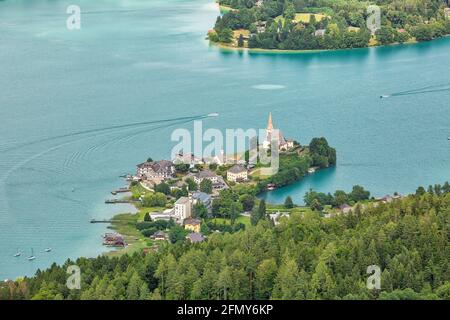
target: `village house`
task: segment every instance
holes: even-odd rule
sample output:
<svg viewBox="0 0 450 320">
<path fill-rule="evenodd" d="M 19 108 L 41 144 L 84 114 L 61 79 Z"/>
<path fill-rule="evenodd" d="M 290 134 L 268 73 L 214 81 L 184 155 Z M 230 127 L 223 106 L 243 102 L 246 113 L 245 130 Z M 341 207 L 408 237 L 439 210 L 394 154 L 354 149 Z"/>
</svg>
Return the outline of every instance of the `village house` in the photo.
<svg viewBox="0 0 450 320">
<path fill-rule="evenodd" d="M 193 177 L 194 181 L 199 185 L 204 179 L 208 179 L 209 180 L 214 184 L 218 182 L 218 177 L 216 174 L 209 170 L 204 170 L 196 173 Z"/>
<path fill-rule="evenodd" d="M 154 184 L 159 184 L 165 180 L 170 179 L 174 176 L 175 170 L 174 166 L 172 162 L 167 160 L 162 160 L 158 161 L 155 161 L 142 163 L 137 166 L 137 177 L 142 180 L 150 181 Z"/>
<path fill-rule="evenodd" d="M 398 194 L 394 194 L 393 196 L 389 195 L 387 195 L 378 200 L 385 204 L 393 202 L 394 200 L 398 200 L 402 198 L 402 196 Z"/>
<path fill-rule="evenodd" d="M 227 158 L 224 152 L 224 150 L 221 150 L 220 153 L 209 158 L 205 159 L 204 163 L 213 164 L 217 164 L 218 166 L 222 166 L 227 163 Z"/>
<path fill-rule="evenodd" d="M 115 233 L 106 233 L 104 236 L 104 238 L 103 245 L 113 247 L 124 247 L 127 245 L 126 244 L 122 235 Z"/>
<path fill-rule="evenodd" d="M 203 161 L 200 159 L 195 157 L 194 154 L 190 153 L 179 153 L 174 157 L 173 162 L 175 165 L 180 164 L 186 164 L 190 165 L 190 168 L 192 168 L 197 164 L 203 164 Z"/>
<path fill-rule="evenodd" d="M 246 168 L 244 166 L 240 165 L 236 164 L 238 165 L 235 165 L 227 171 L 227 180 L 230 181 L 234 182 L 245 181 L 248 179 L 248 172 Z"/>
<path fill-rule="evenodd" d="M 165 232 L 161 231 L 158 231 L 149 237 L 153 240 L 158 241 L 168 241 L 169 237 L 168 236 Z"/>
<path fill-rule="evenodd" d="M 444 8 L 444 14 L 446 19 L 450 19 L 450 8 Z"/>
<path fill-rule="evenodd" d="M 212 197 L 204 192 L 197 191 L 192 194 L 192 204 L 194 205 L 198 203 L 201 203 L 207 208 L 208 212 L 211 212 L 212 208 Z"/>
<path fill-rule="evenodd" d="M 319 29 L 315 31 L 314 34 L 315 37 L 321 37 L 325 36 L 325 34 L 326 30 L 324 29 Z"/>
<path fill-rule="evenodd" d="M 186 236 L 187 241 L 189 241 L 191 243 L 197 243 L 202 242 L 206 239 L 205 238 L 201 233 L 191 233 Z"/>
<path fill-rule="evenodd" d="M 201 221 L 198 219 L 188 218 L 190 219 L 185 219 L 183 223 L 186 230 L 189 230 L 195 233 L 200 233 Z"/>
<path fill-rule="evenodd" d="M 276 211 L 278 212 L 271 214 L 269 214 L 269 218 L 273 221 L 274 225 L 278 225 L 280 223 L 280 219 L 283 217 L 287 217 L 288 218 L 290 217 L 289 213 L 285 212 Z"/>
<path fill-rule="evenodd" d="M 174 207 L 174 214 L 177 219 L 182 222 L 186 219 L 191 217 L 191 203 L 188 197 L 181 197 L 175 202 Z"/>
<path fill-rule="evenodd" d="M 341 213 L 346 214 L 350 213 L 352 209 L 352 207 L 351 206 L 347 204 L 344 204 L 340 206 L 339 209 Z"/>
</svg>

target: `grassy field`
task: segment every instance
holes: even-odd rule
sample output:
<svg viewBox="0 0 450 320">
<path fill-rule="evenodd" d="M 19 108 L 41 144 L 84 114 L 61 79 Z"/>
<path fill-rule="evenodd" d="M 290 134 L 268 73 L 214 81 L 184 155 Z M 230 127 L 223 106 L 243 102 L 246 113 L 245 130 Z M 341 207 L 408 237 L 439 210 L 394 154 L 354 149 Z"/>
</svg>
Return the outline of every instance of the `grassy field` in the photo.
<svg viewBox="0 0 450 320">
<path fill-rule="evenodd" d="M 152 192 L 146 189 L 139 183 L 135 185 L 130 187 L 130 190 L 133 196 L 133 198 L 139 198 L 139 196 L 145 194 L 150 193 Z"/>
<path fill-rule="evenodd" d="M 228 6 L 224 5 L 219 5 L 219 9 L 221 14 L 224 14 L 230 11 L 237 10 L 235 9 L 234 9 Z"/>
<path fill-rule="evenodd" d="M 250 34 L 250 31 L 246 29 L 236 29 L 238 30 L 234 30 L 233 33 L 234 38 L 237 39 L 238 39 L 241 33 L 243 36 L 248 38 Z"/>
<path fill-rule="evenodd" d="M 140 231 L 136 228 L 136 224 L 139 220 L 140 214 L 137 214 L 120 214 L 115 216 L 112 220 L 111 229 L 124 236 L 125 242 L 129 245 L 125 248 L 122 248 L 117 250 L 105 253 L 105 255 L 110 256 L 118 256 L 131 253 L 142 250 L 142 249 L 151 246 L 151 241 L 143 236 Z"/>
<path fill-rule="evenodd" d="M 349 31 L 357 32 L 361 29 L 358 27 L 357 27 L 350 26 L 346 29 Z"/>
<path fill-rule="evenodd" d="M 295 16 L 294 20 L 297 22 L 309 23 L 310 20 L 312 15 L 314 15 L 317 22 L 318 22 L 327 17 L 326 15 L 322 14 L 303 13 L 296 13 Z"/>
<path fill-rule="evenodd" d="M 143 221 L 146 213 L 158 212 L 162 212 L 168 208 L 162 207 L 143 207 L 139 205 L 136 205 L 137 210 L 138 208 L 138 214 L 137 212 L 138 218 L 138 222 L 139 222 Z"/>
<path fill-rule="evenodd" d="M 272 213 L 274 213 L 278 211 L 283 212 L 287 212 L 291 213 L 298 212 L 302 213 L 306 212 L 310 212 L 312 211 L 309 207 L 305 207 L 301 206 L 288 209 L 283 206 L 282 204 L 278 205 L 272 204 L 266 204 L 266 208 L 267 212 Z"/>
<path fill-rule="evenodd" d="M 314 15 L 317 22 L 318 22 L 327 17 L 329 17 L 327 15 L 318 13 L 317 14 L 309 13 L 296 13 L 293 22 L 300 23 L 298 22 L 305 23 L 309 23 L 310 20 L 312 15 Z M 280 19 L 284 25 L 285 19 L 284 17 L 280 15 L 274 19 L 278 22 Z"/>
</svg>

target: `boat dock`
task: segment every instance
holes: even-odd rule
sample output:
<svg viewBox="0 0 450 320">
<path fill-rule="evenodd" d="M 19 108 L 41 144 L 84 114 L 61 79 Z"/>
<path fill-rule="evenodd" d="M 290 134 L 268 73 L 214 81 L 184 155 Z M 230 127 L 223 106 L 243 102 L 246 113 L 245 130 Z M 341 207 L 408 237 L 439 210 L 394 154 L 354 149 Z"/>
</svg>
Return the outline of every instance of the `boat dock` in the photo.
<svg viewBox="0 0 450 320">
<path fill-rule="evenodd" d="M 128 187 L 122 187 L 124 188 L 120 188 L 116 190 L 111 191 L 112 196 L 113 195 L 117 195 L 119 193 L 125 193 L 130 192 L 130 188 Z"/>
<path fill-rule="evenodd" d="M 89 221 L 91 222 L 89 223 L 110 223 L 113 221 L 109 220 L 99 220 L 93 219 Z"/>
<path fill-rule="evenodd" d="M 109 204 L 116 204 L 131 203 L 135 203 L 140 202 L 140 200 L 136 200 L 120 199 L 108 199 L 104 201 L 106 202 L 104 203 Z"/>
</svg>

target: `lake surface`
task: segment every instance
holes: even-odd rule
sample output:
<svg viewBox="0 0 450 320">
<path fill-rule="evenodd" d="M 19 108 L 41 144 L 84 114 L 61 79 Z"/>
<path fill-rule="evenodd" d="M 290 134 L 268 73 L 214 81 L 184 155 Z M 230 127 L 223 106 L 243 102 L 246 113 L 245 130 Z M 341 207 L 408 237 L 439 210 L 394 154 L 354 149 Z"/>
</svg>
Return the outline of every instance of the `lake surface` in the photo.
<svg viewBox="0 0 450 320">
<path fill-rule="evenodd" d="M 265 128 L 269 111 L 273 113 L 274 123 L 285 135 L 306 144 L 315 136 L 325 136 L 337 150 L 338 164 L 336 168 L 322 171 L 296 184 L 265 195 L 268 201 L 281 202 L 290 194 L 298 204 L 309 187 L 329 193 L 337 189 L 350 190 L 353 184 L 362 184 L 376 196 L 397 191 L 403 193 L 413 192 L 417 186 L 444 182 L 450 179 L 450 91 L 445 89 L 380 99 L 380 95 L 450 83 L 450 38 L 422 44 L 335 52 L 292 54 L 242 53 L 225 51 L 209 46 L 204 37 L 219 13 L 213 0 L 92 1 L 84 0 L 75 1 L 81 8 L 81 30 L 66 30 L 66 9 L 73 1 L 7 0 L 0 3 L 0 279 L 32 274 L 39 268 L 80 256 L 95 256 L 103 251 L 100 235 L 106 230 L 105 225 L 91 225 L 89 219 L 106 218 L 130 208 L 104 205 L 110 191 L 125 184 L 118 176 L 135 170 L 135 165 L 149 157 L 168 158 L 174 143 L 169 140 L 172 130 L 179 127 L 192 128 L 192 120 L 207 113 L 218 112 L 221 116 L 204 120 L 204 128 Z M 26 259 L 32 247 L 37 258 L 31 262 Z M 18 248 L 24 253 L 20 258 L 12 257 Z M 53 248 L 51 254 L 43 251 L 49 246 Z"/>
</svg>

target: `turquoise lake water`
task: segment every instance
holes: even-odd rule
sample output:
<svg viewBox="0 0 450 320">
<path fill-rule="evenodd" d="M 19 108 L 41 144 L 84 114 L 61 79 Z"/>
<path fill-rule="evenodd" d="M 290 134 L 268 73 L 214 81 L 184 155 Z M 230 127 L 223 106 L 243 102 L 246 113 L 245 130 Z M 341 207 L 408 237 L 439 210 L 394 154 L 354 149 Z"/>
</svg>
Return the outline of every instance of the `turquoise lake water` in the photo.
<svg viewBox="0 0 450 320">
<path fill-rule="evenodd" d="M 110 191 L 123 185 L 120 175 L 134 171 L 135 165 L 148 157 L 168 159 L 173 143 L 169 141 L 172 130 L 179 127 L 192 128 L 193 117 L 213 112 L 221 113 L 219 117 L 207 119 L 203 127 L 226 128 L 264 128 L 269 111 L 273 112 L 274 124 L 288 136 L 306 144 L 314 136 L 325 136 L 337 150 L 338 164 L 336 168 L 322 171 L 296 184 L 265 195 L 268 201 L 281 203 L 288 194 L 299 204 L 308 188 L 329 192 L 339 189 L 349 190 L 353 184 L 362 184 L 376 196 L 394 192 L 411 193 L 418 186 L 450 181 L 450 92 L 437 86 L 450 83 L 450 38 L 420 44 L 348 51 L 295 54 L 248 53 L 228 52 L 210 46 L 203 38 L 218 16 L 218 9 L 212 0 L 43 1 L 7 0 L 0 3 L 0 279 L 32 274 L 39 268 L 80 256 L 95 256 L 103 251 L 100 235 L 106 230 L 104 225 L 91 225 L 89 219 L 106 218 L 130 208 L 104 205 Z M 81 30 L 66 30 L 66 7 L 77 3 L 81 8 Z M 426 93 L 410 93 L 380 100 L 380 95 L 428 87 L 436 88 Z M 31 262 L 26 259 L 32 247 L 37 258 Z M 18 248 L 24 252 L 21 258 L 13 258 Z M 53 248 L 51 254 L 43 251 L 49 246 Z"/>
</svg>

